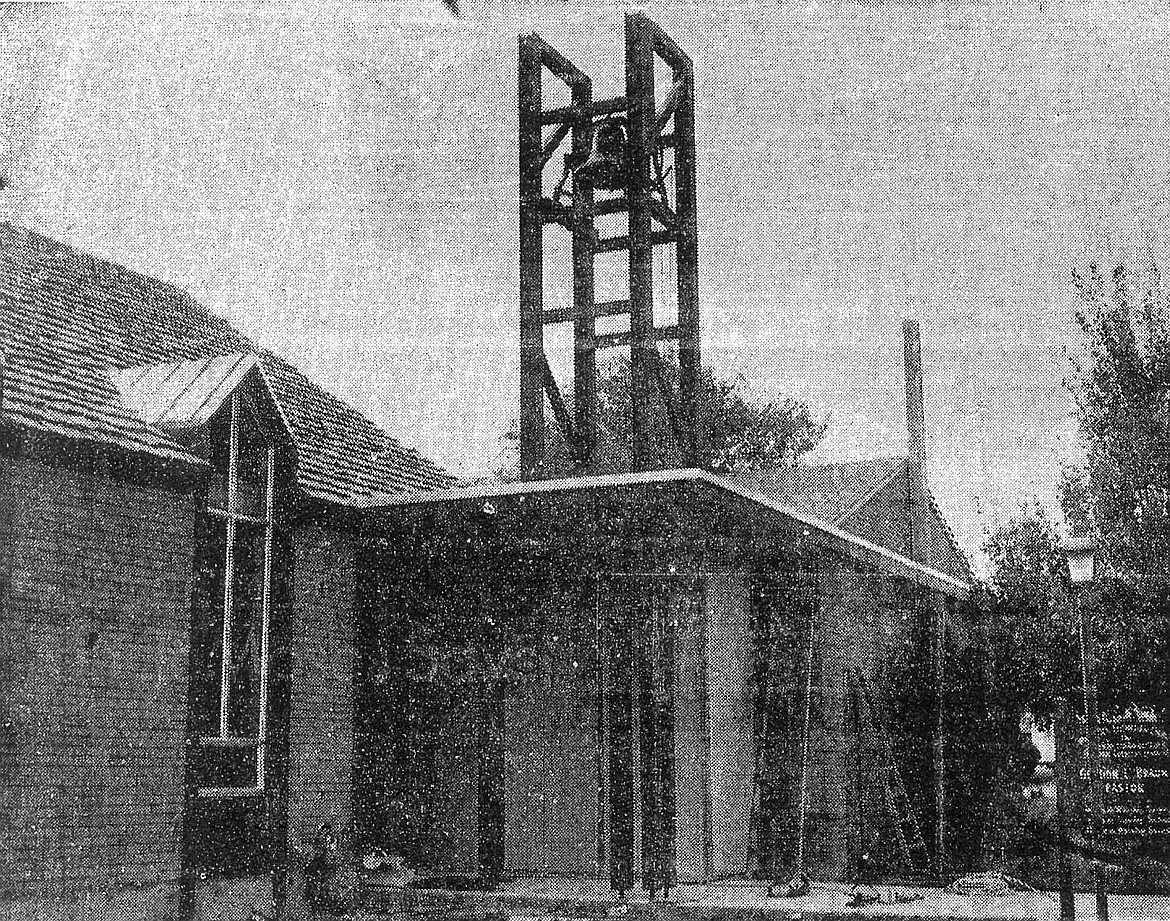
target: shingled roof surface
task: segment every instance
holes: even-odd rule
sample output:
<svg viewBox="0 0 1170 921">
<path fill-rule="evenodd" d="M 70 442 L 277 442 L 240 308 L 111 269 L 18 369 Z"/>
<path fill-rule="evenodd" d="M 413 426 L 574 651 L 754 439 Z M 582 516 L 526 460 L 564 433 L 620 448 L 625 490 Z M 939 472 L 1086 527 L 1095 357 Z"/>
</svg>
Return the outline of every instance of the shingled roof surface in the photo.
<svg viewBox="0 0 1170 921">
<path fill-rule="evenodd" d="M 298 476 L 301 487 L 312 497 L 345 503 L 369 495 L 450 487 L 455 481 L 450 475 L 414 450 L 406 448 L 353 408 L 321 389 L 281 357 L 257 347 L 230 324 L 178 288 L 79 252 L 64 244 L 6 223 L 0 223 L 0 349 L 6 362 L 0 411 L 14 423 L 68 437 L 97 441 L 174 460 L 201 463 L 161 429 L 151 425 L 124 404 L 112 373 L 138 366 L 253 353 L 289 427 L 298 452 Z"/>
</svg>

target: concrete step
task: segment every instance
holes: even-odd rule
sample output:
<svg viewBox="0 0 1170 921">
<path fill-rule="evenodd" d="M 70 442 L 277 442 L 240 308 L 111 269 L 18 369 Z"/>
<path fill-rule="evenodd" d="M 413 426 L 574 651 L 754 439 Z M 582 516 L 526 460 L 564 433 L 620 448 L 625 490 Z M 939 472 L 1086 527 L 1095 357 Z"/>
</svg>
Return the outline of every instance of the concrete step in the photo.
<svg viewBox="0 0 1170 921">
<path fill-rule="evenodd" d="M 545 886 L 506 887 L 492 892 L 402 888 L 369 885 L 364 888 L 363 905 L 366 911 L 385 917 L 417 918 L 427 916 L 448 921 L 678 921 L 836 921 L 883 919 L 894 921 L 968 921 L 990 919 L 997 921 L 1049 921 L 1050 907 L 1041 893 L 1032 893 L 1018 899 L 970 899 L 937 889 L 917 889 L 923 898 L 912 901 L 898 901 L 891 890 L 882 901 L 859 908 L 846 908 L 850 888 L 845 885 L 817 885 L 809 896 L 796 899 L 767 898 L 763 885 L 683 887 L 670 902 L 631 901 L 619 904 L 601 888 L 595 895 L 557 895 L 555 881 Z"/>
</svg>

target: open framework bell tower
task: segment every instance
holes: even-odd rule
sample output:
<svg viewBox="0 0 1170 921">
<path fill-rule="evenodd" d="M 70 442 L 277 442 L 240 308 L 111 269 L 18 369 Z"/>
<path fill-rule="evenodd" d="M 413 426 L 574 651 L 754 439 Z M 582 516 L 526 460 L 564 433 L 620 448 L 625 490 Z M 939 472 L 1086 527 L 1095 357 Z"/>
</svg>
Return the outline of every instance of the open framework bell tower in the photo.
<svg viewBox="0 0 1170 921">
<path fill-rule="evenodd" d="M 588 472 L 597 465 L 598 429 L 597 351 L 628 346 L 632 376 L 630 433 L 633 471 L 647 470 L 657 465 L 652 426 L 653 415 L 667 419 L 682 467 L 700 466 L 705 458 L 697 389 L 700 375 L 695 178 L 694 77 L 692 61 L 659 26 L 638 12 L 625 15 L 625 96 L 595 101 L 590 77 L 535 34 L 519 37 L 520 296 L 520 461 L 524 477 L 539 477 L 545 465 L 545 397 L 577 471 Z M 572 307 L 545 308 L 544 232 L 550 226 L 571 236 Z M 656 327 L 653 273 L 656 248 L 673 248 L 677 272 L 677 321 Z M 572 323 L 574 343 L 572 401 L 566 401 L 545 352 L 544 328 L 556 323 Z M 595 301 L 595 265 L 600 254 L 628 253 L 628 298 Z M 545 108 L 545 72 L 568 87 L 570 104 L 562 107 Z M 658 342 L 678 341 L 679 367 L 677 390 L 660 354 Z M 628 316 L 628 328 L 598 333 L 598 319 Z M 569 152 L 556 157 L 568 141 Z M 656 69 L 666 78 L 656 83 Z"/>
</svg>

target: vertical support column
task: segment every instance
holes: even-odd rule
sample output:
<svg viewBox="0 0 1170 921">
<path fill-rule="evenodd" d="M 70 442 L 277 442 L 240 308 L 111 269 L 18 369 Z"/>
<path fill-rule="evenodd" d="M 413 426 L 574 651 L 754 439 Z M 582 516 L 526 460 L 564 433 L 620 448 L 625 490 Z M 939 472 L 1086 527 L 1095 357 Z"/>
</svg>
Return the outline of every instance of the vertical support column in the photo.
<svg viewBox="0 0 1170 921">
<path fill-rule="evenodd" d="M 706 430 L 699 398 L 699 384 L 701 377 L 698 276 L 696 177 L 694 113 L 695 93 L 693 64 L 687 59 L 675 71 L 675 80 L 682 83 L 682 92 L 674 115 L 675 185 L 675 204 L 678 221 L 678 237 L 676 246 L 678 321 L 680 336 L 680 423 L 684 466 L 702 467 L 707 461 Z"/>
<path fill-rule="evenodd" d="M 903 320 L 905 378 L 908 443 L 908 450 L 911 461 L 921 471 L 926 461 L 926 441 L 924 415 L 924 394 L 922 370 L 920 326 L 917 320 L 908 317 Z"/>
<path fill-rule="evenodd" d="M 629 274 L 632 389 L 632 469 L 636 472 L 650 469 L 655 465 L 652 419 L 648 410 L 652 404 L 654 383 L 654 356 L 650 351 L 656 348 L 653 325 L 653 252 L 650 203 L 653 131 L 655 117 L 654 58 L 644 16 L 631 14 L 625 18 L 628 169 Z"/>
<path fill-rule="evenodd" d="M 666 895 L 675 883 L 675 766 L 674 751 L 675 729 L 674 700 L 675 632 L 672 607 L 676 587 L 668 581 L 650 587 L 641 597 L 634 629 L 638 635 L 636 646 L 639 695 L 643 887 L 654 896 L 661 891 Z"/>
<path fill-rule="evenodd" d="M 572 246 L 574 309 L 574 425 L 578 440 L 578 465 L 587 472 L 596 466 L 597 430 L 597 394 L 594 253 L 595 238 L 593 189 L 583 177 L 574 177 Z M 590 155 L 593 131 L 591 121 L 579 120 L 573 125 L 572 152 L 575 162 L 581 162 Z M 574 107 L 585 110 L 592 105 L 592 87 L 588 81 L 573 85 L 572 98 Z"/>
<path fill-rule="evenodd" d="M 531 476 L 543 466 L 545 449 L 543 381 L 540 360 L 543 350 L 543 223 L 540 211 L 542 192 L 542 56 L 533 36 L 521 36 L 519 41 L 518 93 L 519 113 L 519 175 L 520 327 L 520 461 L 522 476 Z"/>
<path fill-rule="evenodd" d="M 935 817 L 933 841 L 934 875 L 941 880 L 947 869 L 945 800 L 946 796 L 944 714 L 943 666 L 945 635 L 945 607 L 942 596 L 934 590 L 926 589 L 918 593 L 925 599 L 930 632 L 930 662 L 933 710 L 931 724 L 932 767 L 931 771 L 935 804 Z"/>
<path fill-rule="evenodd" d="M 633 702 L 633 666 L 631 623 L 631 605 L 626 592 L 611 585 L 604 611 L 602 644 L 607 658 L 608 686 L 607 693 L 609 741 L 610 815 L 610 844 L 609 851 L 611 888 L 621 894 L 633 888 L 634 869 L 634 803 L 632 706 Z"/>
<path fill-rule="evenodd" d="M 504 725 L 505 695 L 503 682 L 497 679 L 483 681 L 480 692 L 479 767 L 477 786 L 478 797 L 478 858 L 480 879 L 486 884 L 493 887 L 498 884 L 502 876 L 505 862 L 504 765 L 505 754 Z"/>
</svg>

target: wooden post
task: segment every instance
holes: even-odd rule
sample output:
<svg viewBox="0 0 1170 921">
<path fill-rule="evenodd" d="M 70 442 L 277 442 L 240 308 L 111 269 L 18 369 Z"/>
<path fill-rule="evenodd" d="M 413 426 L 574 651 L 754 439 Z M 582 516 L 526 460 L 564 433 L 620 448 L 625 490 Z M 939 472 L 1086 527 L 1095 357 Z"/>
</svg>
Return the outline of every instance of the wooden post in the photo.
<svg viewBox="0 0 1170 921">
<path fill-rule="evenodd" d="M 944 876 L 948 864 L 946 852 L 946 791 L 944 714 L 945 698 L 943 683 L 944 678 L 945 624 L 945 608 L 941 594 L 927 589 L 932 626 L 931 635 L 931 673 L 934 709 L 932 731 L 932 769 L 935 799 L 934 870 L 935 876 L 940 879 Z"/>
<path fill-rule="evenodd" d="M 674 114 L 675 202 L 679 234 L 676 246 L 680 376 L 680 423 L 684 466 L 701 467 L 707 463 L 707 438 L 703 407 L 700 401 L 701 362 L 698 293 L 698 247 L 694 110 L 695 100 L 694 67 L 689 59 L 683 59 L 675 71 L 675 79 L 681 86 L 681 94 Z"/>
<path fill-rule="evenodd" d="M 921 470 L 926 460 L 926 447 L 920 327 L 917 320 L 907 317 L 903 322 L 906 401 L 909 456 L 912 462 Z"/>
<path fill-rule="evenodd" d="M 909 557 L 916 562 L 931 565 L 929 541 L 929 523 L 932 516 L 925 477 L 926 440 L 920 330 L 917 319 L 905 318 L 903 322 L 905 388 L 908 446 L 907 486 Z M 945 770 L 944 694 L 945 608 L 941 594 L 932 590 L 920 589 L 913 592 L 926 621 L 933 709 L 931 723 L 931 769 L 934 796 L 933 875 L 940 879 L 946 871 L 945 807 L 946 803 Z"/>
<path fill-rule="evenodd" d="M 632 470 L 636 472 L 651 469 L 655 464 L 653 422 L 649 410 L 652 405 L 656 348 L 653 325 L 653 248 L 650 207 L 652 130 L 655 118 L 654 57 L 642 16 L 630 14 L 625 19 L 627 113 L 629 262 L 628 271 L 630 306 L 632 396 L 631 405 Z"/>
<path fill-rule="evenodd" d="M 520 376 L 520 463 L 522 476 L 532 477 L 544 466 L 545 451 L 543 374 L 541 364 L 543 349 L 543 221 L 540 211 L 542 195 L 542 172 L 539 168 L 542 150 L 542 57 L 536 36 L 520 36 L 519 43 L 518 86 L 519 130 Z"/>
<path fill-rule="evenodd" d="M 675 862 L 674 663 L 674 632 L 669 609 L 674 586 L 666 582 L 644 590 L 635 609 L 639 614 L 633 628 L 638 635 L 636 656 L 639 699 L 642 834 L 643 852 L 643 887 L 654 896 L 660 891 L 667 895 L 674 882 Z"/>
<path fill-rule="evenodd" d="M 595 227 L 593 189 L 585 179 L 574 178 L 572 206 L 572 241 L 574 320 L 574 426 L 577 438 L 575 463 L 584 470 L 595 468 L 597 461 L 597 413 L 596 318 L 594 264 Z M 591 122 L 582 120 L 574 123 L 572 131 L 572 154 L 575 162 L 582 162 L 591 152 L 593 129 Z M 585 80 L 572 87 L 572 104 L 581 110 L 592 106 L 592 82 Z"/>
</svg>

